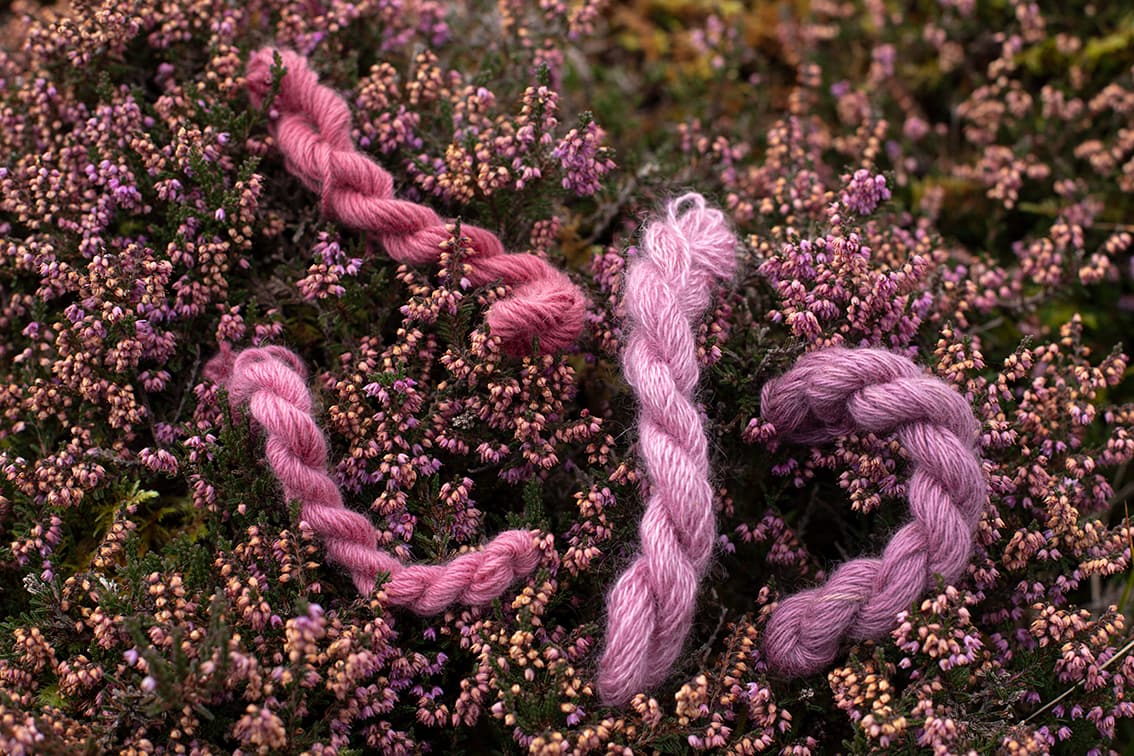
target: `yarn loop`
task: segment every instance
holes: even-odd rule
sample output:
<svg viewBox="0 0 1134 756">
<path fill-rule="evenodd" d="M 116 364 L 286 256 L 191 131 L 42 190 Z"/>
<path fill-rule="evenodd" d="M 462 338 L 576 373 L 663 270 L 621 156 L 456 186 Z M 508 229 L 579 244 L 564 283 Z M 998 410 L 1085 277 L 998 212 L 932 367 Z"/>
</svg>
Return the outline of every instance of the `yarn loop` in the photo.
<svg viewBox="0 0 1134 756">
<path fill-rule="evenodd" d="M 825 584 L 783 599 L 770 617 L 764 636 L 764 654 L 771 669 L 785 676 L 802 676 L 818 672 L 835 660 L 842 642 L 880 639 L 896 625 L 898 616 L 934 585 L 938 575 L 950 584 L 962 577 L 970 560 L 975 533 L 989 493 L 978 451 L 979 427 L 968 401 L 940 379 L 929 376 L 906 357 L 881 349 L 849 349 L 840 347 L 807 353 L 787 373 L 767 383 L 762 390 L 762 413 L 783 441 L 819 445 L 853 432 L 896 435 L 913 464 L 908 490 L 912 520 L 896 533 L 879 558 L 860 558 L 840 565 Z"/>
</svg>

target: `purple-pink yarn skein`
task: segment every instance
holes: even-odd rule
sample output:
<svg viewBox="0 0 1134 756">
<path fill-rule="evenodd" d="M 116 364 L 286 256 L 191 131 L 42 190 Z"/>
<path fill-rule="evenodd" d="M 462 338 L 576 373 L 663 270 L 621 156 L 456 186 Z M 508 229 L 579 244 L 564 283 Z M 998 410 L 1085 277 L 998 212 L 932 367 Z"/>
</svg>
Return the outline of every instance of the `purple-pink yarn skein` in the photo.
<svg viewBox="0 0 1134 756">
<path fill-rule="evenodd" d="M 815 674 L 835 660 L 844 641 L 874 640 L 884 636 L 897 625 L 897 617 L 934 586 L 938 575 L 949 585 L 963 576 L 971 556 L 975 535 L 989 492 L 978 451 L 979 427 L 968 401 L 944 381 L 931 376 L 904 356 L 880 349 L 831 348 L 805 354 L 789 372 L 767 383 L 762 390 L 762 416 L 773 424 L 780 440 L 817 445 L 851 433 L 895 434 L 909 456 L 912 472 L 907 488 L 912 520 L 897 531 L 879 558 L 857 558 L 838 567 L 826 583 L 783 599 L 770 617 L 763 640 L 764 655 L 772 671 L 789 677 Z"/>
<path fill-rule="evenodd" d="M 541 560 L 533 531 L 514 530 L 501 533 L 480 551 L 464 553 L 441 565 L 406 565 L 377 547 L 378 533 L 366 516 L 345 507 L 338 487 L 327 471 L 327 443 L 312 414 L 312 398 L 306 384 L 306 368 L 295 353 L 281 346 L 250 348 L 235 355 L 226 343 L 205 367 L 204 376 L 226 387 L 233 408 L 245 406 L 265 433 L 265 455 L 287 498 L 300 501 L 300 516 L 323 540 L 329 560 L 348 569 L 358 592 L 368 596 L 374 589 L 378 573 L 390 574 L 383 588 L 388 604 L 402 606 L 420 614 L 436 614 L 454 604 L 486 605 L 502 594 L 515 580 L 531 573 Z"/>
<path fill-rule="evenodd" d="M 709 481 L 708 446 L 703 417 L 693 397 L 700 371 L 696 350 L 695 328 L 710 304 L 713 287 L 734 274 L 736 239 L 722 212 L 708 207 L 701 195 L 690 193 L 669 202 L 665 217 L 652 220 L 643 231 L 640 255 L 631 261 L 626 272 L 624 305 L 630 330 L 623 358 L 623 374 L 639 401 L 638 444 L 651 491 L 640 527 L 641 552 L 618 580 L 607 598 L 608 626 L 596 681 L 604 704 L 619 705 L 664 680 L 681 651 L 691 627 L 699 583 L 708 566 L 716 538 L 713 491 Z"/>
</svg>

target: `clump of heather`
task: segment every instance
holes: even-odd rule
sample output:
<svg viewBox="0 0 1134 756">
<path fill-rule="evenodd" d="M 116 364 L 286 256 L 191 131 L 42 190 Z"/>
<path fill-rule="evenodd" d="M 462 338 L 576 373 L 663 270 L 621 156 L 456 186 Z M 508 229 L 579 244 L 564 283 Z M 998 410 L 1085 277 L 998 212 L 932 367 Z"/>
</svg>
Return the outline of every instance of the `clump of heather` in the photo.
<svg viewBox="0 0 1134 756">
<path fill-rule="evenodd" d="M 44 7 L 23 0 L 0 15 L 0 749 L 7 753 L 635 752 L 639 751 L 1111 753 L 1134 732 L 1131 547 L 1129 462 L 1134 455 L 1134 405 L 1122 341 L 1134 325 L 1129 196 L 1134 186 L 1134 60 L 1121 10 L 1098 3 L 1084 11 L 946 1 L 906 11 L 871 1 L 749 4 L 541 2 L 127 0 Z M 727 209 L 742 239 L 740 274 L 697 327 L 703 402 L 713 436 L 719 543 L 686 651 L 667 684 L 617 710 L 601 707 L 593 685 L 604 625 L 603 596 L 635 551 L 645 485 L 635 447 L 633 398 L 618 376 L 625 264 L 635 253 L 637 223 L 666 195 L 692 186 Z M 823 448 L 785 447 L 759 411 L 759 388 L 806 350 L 835 345 L 884 347 L 909 355 L 965 395 L 979 420 L 990 493 L 967 575 L 908 606 L 885 638 L 848 647 L 834 667 L 807 680 L 769 675 L 761 639 L 773 605 L 856 555 L 878 552 L 906 516 L 907 454 L 894 439 L 860 433 Z M 540 532 L 541 566 L 491 606 L 420 618 L 355 592 L 264 465 L 263 437 L 201 371 L 218 348 L 282 343 L 302 355 L 346 503 L 373 519 L 383 548 L 407 560 L 442 561 L 511 526 Z M 392 263 L 377 243 L 320 215 L 318 197 L 289 175 L 267 131 L 272 99 L 253 109 L 244 94 L 243 61 L 268 42 L 297 49 L 351 104 L 354 141 L 393 174 L 397 193 L 456 219 L 437 266 Z M 547 256 L 589 292 L 588 328 L 565 355 L 506 357 L 482 316 L 507 287 L 469 285 L 462 220 L 495 230 L 510 249 Z"/>
</svg>

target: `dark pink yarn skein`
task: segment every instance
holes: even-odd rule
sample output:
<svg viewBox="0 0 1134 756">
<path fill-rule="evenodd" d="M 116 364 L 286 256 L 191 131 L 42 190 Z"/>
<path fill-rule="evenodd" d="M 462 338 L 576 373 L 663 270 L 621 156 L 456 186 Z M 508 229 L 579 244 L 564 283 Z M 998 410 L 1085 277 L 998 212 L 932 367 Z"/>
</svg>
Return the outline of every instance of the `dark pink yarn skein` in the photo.
<svg viewBox="0 0 1134 756">
<path fill-rule="evenodd" d="M 345 507 L 337 485 L 327 471 L 327 443 L 312 414 L 312 398 L 306 384 L 306 370 L 298 355 L 280 346 L 247 349 L 235 355 L 226 343 L 205 367 L 204 376 L 226 387 L 232 407 L 246 406 L 266 434 L 265 455 L 287 498 L 300 501 L 300 517 L 323 539 L 329 561 L 347 567 L 358 591 L 367 596 L 374 590 L 378 573 L 390 573 L 383 590 L 389 604 L 407 607 L 418 614 L 435 615 L 454 603 L 476 606 L 488 604 L 502 594 L 515 580 L 531 573 L 541 560 L 534 532 L 518 530 L 501 533 L 480 551 L 461 554 L 443 565 L 407 565 L 377 547 L 377 532 L 367 517 Z"/>
<path fill-rule="evenodd" d="M 289 50 L 278 51 L 286 71 L 272 106 L 277 115 L 269 126 L 289 170 L 311 190 L 320 192 L 322 213 L 347 225 L 374 234 L 392 259 L 411 264 L 437 262 L 441 256 L 440 244 L 451 237 L 444 221 L 429 207 L 394 198 L 392 176 L 352 144 L 349 107 L 341 96 L 319 82 L 304 56 Z M 537 335 L 541 352 L 554 354 L 570 345 L 582 330 L 587 299 L 565 274 L 533 254 L 509 254 L 493 233 L 470 224 L 461 224 L 461 234 L 469 238 L 473 252 L 466 260 L 471 269 L 469 278 L 474 287 L 501 281 L 514 287 L 508 296 L 492 305 L 486 317 L 492 333 L 501 337 L 503 350 L 512 355 L 526 354 Z M 249 97 L 258 108 L 271 86 L 274 48 L 263 48 L 250 57 L 246 74 Z"/>
<path fill-rule="evenodd" d="M 774 425 L 780 439 L 805 444 L 823 444 L 850 433 L 895 434 L 910 458 L 912 471 L 907 490 L 913 519 L 896 533 L 879 558 L 857 558 L 838 567 L 826 583 L 782 600 L 768 622 L 763 641 L 764 654 L 771 670 L 789 677 L 816 673 L 834 661 L 844 640 L 859 641 L 880 639 L 895 627 L 898 616 L 933 586 L 938 575 L 951 584 L 963 576 L 971 556 L 975 532 L 989 494 L 978 450 L 979 427 L 968 401 L 946 383 L 929 375 L 904 356 L 880 349 L 832 348 L 805 354 L 789 372 L 767 383 L 762 390 L 762 416 Z"/>
</svg>

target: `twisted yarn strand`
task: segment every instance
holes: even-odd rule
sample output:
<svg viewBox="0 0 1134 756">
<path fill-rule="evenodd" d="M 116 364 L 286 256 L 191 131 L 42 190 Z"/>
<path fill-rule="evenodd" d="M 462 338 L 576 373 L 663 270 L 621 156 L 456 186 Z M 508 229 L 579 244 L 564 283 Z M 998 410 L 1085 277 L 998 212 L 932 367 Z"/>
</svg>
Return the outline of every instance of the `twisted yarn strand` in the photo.
<svg viewBox="0 0 1134 756">
<path fill-rule="evenodd" d="M 350 226 L 373 233 L 393 260 L 414 264 L 439 261 L 441 243 L 451 238 L 444 221 L 429 207 L 393 198 L 393 177 L 353 145 L 350 132 L 350 111 L 345 100 L 328 87 L 319 84 L 305 57 L 289 50 L 278 50 L 286 70 L 272 108 L 279 114 L 269 126 L 290 171 L 311 190 L 320 192 L 322 212 Z M 499 280 L 514 287 L 509 296 L 493 304 L 486 317 L 492 333 L 502 338 L 502 347 L 508 354 L 521 355 L 530 350 L 533 338 L 539 336 L 540 351 L 553 354 L 569 346 L 582 330 L 587 299 L 565 274 L 533 254 L 507 254 L 498 238 L 490 231 L 468 224 L 461 224 L 461 233 L 469 238 L 473 252 L 467 259 L 472 285 L 479 286 Z M 252 104 L 259 108 L 271 85 L 274 48 L 263 48 L 250 57 L 246 73 L 247 87 Z"/>
<path fill-rule="evenodd" d="M 597 679 L 600 695 L 607 705 L 617 705 L 664 680 L 682 648 L 691 626 L 699 582 L 709 564 L 716 534 L 709 474 L 708 446 L 702 417 L 693 397 L 699 375 L 694 329 L 710 301 L 713 284 L 734 275 L 736 239 L 720 211 L 707 207 L 701 195 L 687 194 L 669 203 L 666 218 L 652 220 L 643 231 L 641 254 L 627 266 L 624 301 L 630 330 L 623 358 L 624 377 L 639 399 L 639 448 L 651 487 L 640 528 L 641 552 L 618 580 L 608 596 L 608 627 Z"/>
<path fill-rule="evenodd" d="M 465 553 L 442 565 L 407 565 L 377 548 L 377 533 L 368 518 L 345 507 L 339 490 L 327 471 L 327 444 L 312 415 L 312 399 L 306 384 L 306 371 L 299 357 L 286 348 L 275 346 L 246 349 L 235 356 L 226 343 L 205 367 L 205 377 L 226 386 L 233 408 L 246 404 L 253 418 L 266 431 L 265 454 L 288 499 L 297 499 L 301 505 L 301 517 L 323 539 L 329 560 L 347 568 L 357 589 L 365 596 L 373 592 L 378 572 L 390 573 L 384 589 L 389 604 L 404 606 L 420 614 L 437 614 L 454 602 L 475 606 L 490 603 L 518 578 L 531 574 L 540 560 L 532 532 L 518 530 L 501 533 L 478 552 Z"/>
<path fill-rule="evenodd" d="M 805 354 L 788 373 L 767 383 L 762 390 L 762 415 L 774 425 L 780 439 L 808 444 L 822 444 L 849 433 L 895 434 L 911 458 L 912 472 L 907 491 L 913 519 L 896 533 L 879 558 L 857 558 L 838 567 L 825 584 L 788 597 L 773 611 L 764 636 L 765 657 L 772 670 L 789 677 L 816 673 L 835 660 L 842 640 L 862 641 L 880 638 L 895 627 L 898 615 L 934 585 L 936 574 L 951 584 L 963 576 L 971 556 L 974 537 L 988 493 L 978 449 L 979 427 L 968 401 L 942 380 L 930 376 L 905 357 L 884 350 L 833 348 Z"/>
</svg>

